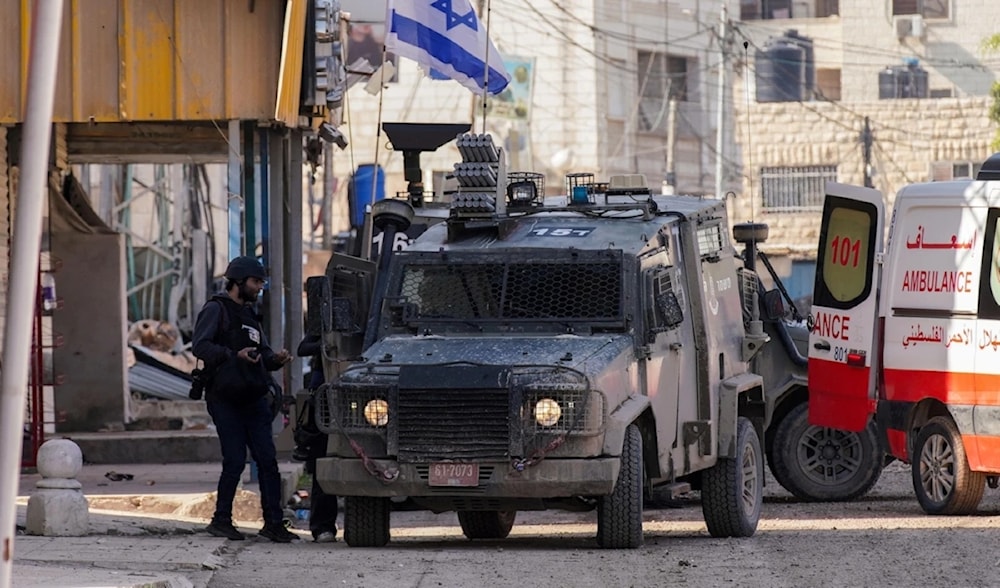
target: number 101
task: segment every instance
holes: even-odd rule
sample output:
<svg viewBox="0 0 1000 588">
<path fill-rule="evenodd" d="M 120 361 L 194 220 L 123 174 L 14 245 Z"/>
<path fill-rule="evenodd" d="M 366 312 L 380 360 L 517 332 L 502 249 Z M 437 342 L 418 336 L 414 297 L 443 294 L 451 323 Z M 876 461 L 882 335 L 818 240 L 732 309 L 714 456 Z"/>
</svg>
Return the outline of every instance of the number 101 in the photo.
<svg viewBox="0 0 1000 588">
<path fill-rule="evenodd" d="M 831 243 L 831 263 L 837 265 L 857 267 L 859 261 L 861 242 L 860 240 L 853 240 L 847 237 L 836 236 Z"/>
</svg>

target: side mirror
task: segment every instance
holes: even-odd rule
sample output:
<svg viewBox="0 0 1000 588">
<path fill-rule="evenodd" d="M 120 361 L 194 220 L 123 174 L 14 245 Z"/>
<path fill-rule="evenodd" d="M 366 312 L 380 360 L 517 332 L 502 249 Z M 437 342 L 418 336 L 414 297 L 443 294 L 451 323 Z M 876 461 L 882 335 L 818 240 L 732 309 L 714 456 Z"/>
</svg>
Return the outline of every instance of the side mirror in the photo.
<svg viewBox="0 0 1000 588">
<path fill-rule="evenodd" d="M 331 304 L 331 287 L 329 279 L 325 276 L 313 276 L 306 279 L 307 306 L 305 330 L 307 335 L 314 336 L 321 336 L 325 333 L 333 330 L 333 312 Z"/>
<path fill-rule="evenodd" d="M 763 297 L 763 303 L 765 315 L 767 319 L 772 321 L 784 318 L 786 311 L 784 304 L 784 299 L 780 291 L 774 289 L 764 292 Z"/>
</svg>

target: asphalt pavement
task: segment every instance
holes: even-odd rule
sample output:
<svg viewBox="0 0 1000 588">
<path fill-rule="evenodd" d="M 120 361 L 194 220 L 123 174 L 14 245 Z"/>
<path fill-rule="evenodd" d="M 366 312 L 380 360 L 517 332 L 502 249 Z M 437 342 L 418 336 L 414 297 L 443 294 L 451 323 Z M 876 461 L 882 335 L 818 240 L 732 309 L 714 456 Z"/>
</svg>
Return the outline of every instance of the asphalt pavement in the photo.
<svg viewBox="0 0 1000 588">
<path fill-rule="evenodd" d="M 248 467 L 234 507 L 234 523 L 249 536 L 246 541 L 234 542 L 208 535 L 204 530 L 214 509 L 214 491 L 222 465 L 215 463 L 159 464 L 85 465 L 78 478 L 89 504 L 89 534 L 84 537 L 58 537 L 30 536 L 19 530 L 15 538 L 12 585 L 19 588 L 85 588 L 108 587 L 188 588 L 207 586 L 214 571 L 232 562 L 240 548 L 267 540 L 255 536 L 262 525 L 256 481 L 250 481 Z M 19 529 L 24 527 L 28 500 L 41 477 L 35 473 L 22 473 L 20 480 L 17 514 Z M 294 491 L 302 471 L 301 463 L 280 463 L 287 495 Z M 302 520 L 293 529 L 304 541 L 311 540 Z"/>
</svg>

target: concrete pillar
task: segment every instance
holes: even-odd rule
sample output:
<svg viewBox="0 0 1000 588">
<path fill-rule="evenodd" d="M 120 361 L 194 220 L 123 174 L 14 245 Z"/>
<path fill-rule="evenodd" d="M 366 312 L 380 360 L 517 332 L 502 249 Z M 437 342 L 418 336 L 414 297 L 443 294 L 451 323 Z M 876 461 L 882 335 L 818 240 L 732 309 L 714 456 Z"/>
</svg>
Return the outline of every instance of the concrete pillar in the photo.
<svg viewBox="0 0 1000 588">
<path fill-rule="evenodd" d="M 36 483 L 37 489 L 28 500 L 26 522 L 26 532 L 30 535 L 57 536 L 86 536 L 89 532 L 89 504 L 82 492 L 80 482 L 75 479 L 82 467 L 82 453 L 78 445 L 67 439 L 54 439 L 46 442 L 39 448 L 37 459 L 37 467 L 42 479 Z"/>
</svg>

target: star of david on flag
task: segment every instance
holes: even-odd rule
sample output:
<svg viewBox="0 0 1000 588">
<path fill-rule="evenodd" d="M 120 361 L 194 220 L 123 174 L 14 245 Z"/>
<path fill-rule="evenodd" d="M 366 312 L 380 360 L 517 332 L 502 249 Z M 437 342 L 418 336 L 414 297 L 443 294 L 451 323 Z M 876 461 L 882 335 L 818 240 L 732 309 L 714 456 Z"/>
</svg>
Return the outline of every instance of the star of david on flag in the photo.
<svg viewBox="0 0 1000 588">
<path fill-rule="evenodd" d="M 427 71 L 436 70 L 476 93 L 482 93 L 485 86 L 490 94 L 498 94 L 509 84 L 510 76 L 504 66 L 502 58 L 479 21 L 468 0 L 388 0 L 387 9 L 385 46 L 388 51 L 416 61 Z"/>
</svg>

